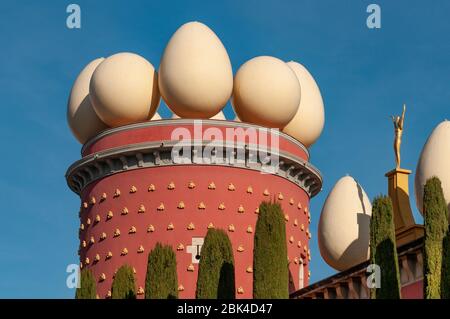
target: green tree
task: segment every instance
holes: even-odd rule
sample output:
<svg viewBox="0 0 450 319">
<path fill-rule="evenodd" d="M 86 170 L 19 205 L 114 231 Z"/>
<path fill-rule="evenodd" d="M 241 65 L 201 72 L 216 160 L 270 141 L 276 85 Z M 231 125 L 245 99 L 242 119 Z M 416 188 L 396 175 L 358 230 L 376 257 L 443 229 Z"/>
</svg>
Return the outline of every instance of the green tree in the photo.
<svg viewBox="0 0 450 319">
<path fill-rule="evenodd" d="M 424 269 L 424 298 L 429 299 L 437 299 L 441 298 L 441 277 L 445 272 L 442 267 L 443 251 L 443 243 L 448 231 L 447 206 L 444 198 L 440 180 L 436 177 L 432 177 L 425 183 L 424 192 L 423 204 L 425 235 L 423 251 Z M 445 287 L 444 291 L 447 291 Z"/>
<path fill-rule="evenodd" d="M 112 299 L 136 299 L 136 293 L 135 280 L 133 270 L 129 265 L 122 265 L 117 271 L 114 278 L 112 286 Z"/>
<path fill-rule="evenodd" d="M 372 207 L 372 215 L 370 225 L 370 263 L 380 266 L 380 288 L 371 288 L 371 299 L 400 299 L 400 293 L 401 289 L 399 271 L 398 260 L 396 246 L 395 229 L 393 217 L 393 209 L 391 199 L 387 196 L 380 196 L 374 199 Z"/>
<path fill-rule="evenodd" d="M 234 260 L 232 246 L 227 234 L 222 229 L 209 229 L 206 236 L 201 250 L 196 291 L 196 298 L 201 299 L 235 299 L 235 285 Z"/>
<path fill-rule="evenodd" d="M 94 277 L 92 273 L 89 269 L 86 268 L 81 271 L 80 278 L 80 287 L 76 289 L 76 294 L 75 298 L 78 299 L 96 299 L 96 282 Z"/>
<path fill-rule="evenodd" d="M 443 254 L 441 280 L 441 298 L 444 299 L 450 299 L 450 232 L 448 228 L 443 242 Z"/>
<path fill-rule="evenodd" d="M 274 203 L 262 202 L 259 208 L 259 214 L 256 226 L 254 240 L 253 263 L 253 297 L 256 299 L 287 299 L 289 296 L 289 273 L 287 259 L 287 252 L 286 235 L 284 215 L 280 204 Z"/>
<path fill-rule="evenodd" d="M 145 299 L 174 299 L 178 298 L 178 288 L 176 256 L 171 246 L 157 243 L 154 249 L 149 253 L 145 286 Z"/>
</svg>

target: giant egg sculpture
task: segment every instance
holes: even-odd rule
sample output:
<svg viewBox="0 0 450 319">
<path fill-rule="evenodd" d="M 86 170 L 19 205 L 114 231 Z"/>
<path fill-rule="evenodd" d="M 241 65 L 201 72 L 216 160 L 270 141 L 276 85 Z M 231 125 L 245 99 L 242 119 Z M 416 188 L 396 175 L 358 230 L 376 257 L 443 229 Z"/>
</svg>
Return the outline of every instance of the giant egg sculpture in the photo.
<svg viewBox="0 0 450 319">
<path fill-rule="evenodd" d="M 181 118 L 209 118 L 215 115 L 225 106 L 231 95 L 233 86 L 233 76 L 231 63 L 225 47 L 213 31 L 204 24 L 197 22 L 190 22 L 181 26 L 173 35 L 167 45 L 163 54 L 159 70 L 159 86 L 162 97 L 170 109 Z"/>
<path fill-rule="evenodd" d="M 423 215 L 423 200 L 424 186 L 427 180 L 432 177 L 435 176 L 440 179 L 445 199 L 450 211 L 450 121 L 445 121 L 440 123 L 433 131 L 426 142 L 422 150 L 416 170 L 415 181 L 415 192 L 417 208 Z"/>
<path fill-rule="evenodd" d="M 150 120 L 154 115 L 159 104 L 160 98 L 157 81 L 157 74 L 152 64 L 142 57 L 136 54 L 124 52 L 112 55 L 103 61 L 97 68 L 92 76 L 90 84 L 90 98 L 96 112 L 102 121 L 113 127 Z"/>
<path fill-rule="evenodd" d="M 320 136 L 324 126 L 324 106 L 320 90 L 315 80 L 306 68 L 297 62 L 292 61 L 287 63 L 287 64 L 295 73 L 300 83 L 301 89 L 301 98 L 298 109 L 293 119 L 283 128 L 283 132 L 287 133 L 299 141 L 307 147 L 310 147 Z"/>
<path fill-rule="evenodd" d="M 67 113 L 67 121 L 72 132 L 79 142 L 83 144 L 89 139 L 108 127 L 105 123 L 100 120 L 93 107 L 89 98 L 89 85 L 92 75 L 97 67 L 105 58 L 98 58 L 89 63 L 80 73 L 74 83 L 68 100 Z"/>
<path fill-rule="evenodd" d="M 371 204 L 363 188 L 350 176 L 345 176 L 338 181 L 329 194 L 326 200 L 321 213 L 318 229 L 318 242 L 321 255 L 328 265 L 339 271 L 343 271 L 353 266 L 365 261 L 369 258 L 370 221 L 372 212 Z"/>
<path fill-rule="evenodd" d="M 256 124 L 273 128 L 282 128 L 290 122 L 296 113 L 300 103 L 301 91 L 299 82 L 293 70 L 284 62 L 278 58 L 267 56 L 259 56 L 248 61 L 240 67 L 235 76 L 232 100 L 232 105 L 237 116 L 244 122 Z"/>
<path fill-rule="evenodd" d="M 226 120 L 226 118 L 223 112 L 221 111 L 209 119 L 220 120 Z"/>
<path fill-rule="evenodd" d="M 158 112 L 156 112 L 151 119 L 152 120 L 161 120 L 162 119 Z"/>
</svg>

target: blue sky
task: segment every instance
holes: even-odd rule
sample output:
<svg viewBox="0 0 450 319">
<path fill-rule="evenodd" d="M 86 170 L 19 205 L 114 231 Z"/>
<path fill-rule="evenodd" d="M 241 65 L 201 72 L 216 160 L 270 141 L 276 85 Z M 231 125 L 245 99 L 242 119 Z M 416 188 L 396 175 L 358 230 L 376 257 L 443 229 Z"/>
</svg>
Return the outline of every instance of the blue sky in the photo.
<svg viewBox="0 0 450 319">
<path fill-rule="evenodd" d="M 0 5 L 0 91 L 2 115 L 0 119 L 0 139 L 2 147 L 0 182 L 2 225 L 0 236 L 0 297 L 37 298 L 72 298 L 75 292 L 66 287 L 66 265 L 77 262 L 78 197 L 66 187 L 64 174 L 68 166 L 80 156 L 80 145 L 72 136 L 66 122 L 66 102 L 72 83 L 81 69 L 94 58 L 124 51 L 135 52 L 145 57 L 157 68 L 165 45 L 173 32 L 183 23 L 194 20 L 204 22 L 218 34 L 228 51 L 235 72 L 246 60 L 259 55 L 272 55 L 285 60 L 295 60 L 305 65 L 317 80 L 325 102 L 326 118 L 325 129 L 320 139 L 311 149 L 311 161 L 323 172 L 324 190 L 312 200 L 312 283 L 334 273 L 321 259 L 317 246 L 317 225 L 322 205 L 330 189 L 340 177 L 349 174 L 357 179 L 371 198 L 387 191 L 387 181 L 383 174 L 395 166 L 392 148 L 393 130 L 388 115 L 401 112 L 402 102 L 408 106 L 402 149 L 402 166 L 414 170 L 422 147 L 434 127 L 450 115 L 450 24 L 448 17 L 450 2 L 444 0 L 424 1 L 399 0 L 395 1 L 334 0 L 254 1 L 73 1 L 82 7 L 82 27 L 79 31 L 66 28 L 66 7 L 70 1 L 3 1 Z M 370 31 L 366 26 L 366 6 L 374 2 L 382 8 L 382 29 Z M 225 113 L 228 118 L 234 117 L 228 104 Z M 412 197 L 416 220 L 421 222 Z M 163 107 L 161 114 L 168 117 L 169 111 Z M 410 191 L 414 190 L 411 176 Z"/>
</svg>

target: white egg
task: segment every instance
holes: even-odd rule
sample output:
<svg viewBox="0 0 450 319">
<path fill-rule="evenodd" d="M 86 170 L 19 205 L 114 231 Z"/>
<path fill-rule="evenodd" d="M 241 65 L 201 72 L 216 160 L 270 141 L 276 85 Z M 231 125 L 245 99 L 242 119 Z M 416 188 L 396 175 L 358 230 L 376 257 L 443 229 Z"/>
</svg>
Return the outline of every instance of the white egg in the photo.
<svg viewBox="0 0 450 319">
<path fill-rule="evenodd" d="M 182 118 L 209 118 L 215 115 L 225 106 L 231 95 L 233 84 L 233 76 L 231 63 L 225 47 L 215 33 L 204 24 L 197 22 L 190 22 L 181 26 L 173 35 L 167 45 L 163 54 L 159 71 L 159 86 L 162 97 L 172 111 Z"/>
<path fill-rule="evenodd" d="M 171 119 L 180 119 L 180 118 L 177 114 L 173 113 Z"/>
<path fill-rule="evenodd" d="M 95 110 L 98 115 L 104 122 L 113 127 L 134 123 L 147 121 L 152 118 L 159 104 L 160 98 L 157 80 L 157 74 L 152 64 L 142 57 L 136 54 L 130 53 L 119 53 L 111 56 L 106 59 L 98 66 L 93 75 L 90 84 L 90 98 Z"/>
<path fill-rule="evenodd" d="M 209 119 L 222 120 L 226 120 L 224 113 L 221 111 L 215 115 Z"/>
<path fill-rule="evenodd" d="M 361 186 L 351 176 L 347 176 L 340 179 L 333 188 L 329 194 L 326 200 L 321 213 L 318 229 L 318 242 L 321 255 L 327 264 L 339 271 L 343 271 L 355 265 L 365 261 L 369 258 L 370 222 L 372 211 L 372 207 L 369 199 Z"/>
<path fill-rule="evenodd" d="M 433 131 L 426 142 L 422 150 L 416 170 L 415 181 L 415 192 L 417 208 L 423 215 L 423 198 L 424 186 L 429 178 L 435 176 L 440 179 L 445 199 L 450 211 L 450 121 L 445 121 L 440 123 Z"/>
<path fill-rule="evenodd" d="M 232 101 L 232 105 L 237 116 L 243 121 L 273 128 L 282 128 L 290 122 L 296 113 L 300 102 L 301 91 L 299 82 L 293 70 L 284 62 L 278 58 L 267 56 L 259 56 L 248 61 L 241 66 L 235 75 Z"/>
<path fill-rule="evenodd" d="M 151 119 L 152 120 L 161 120 L 162 119 L 160 115 L 156 112 Z"/>
<path fill-rule="evenodd" d="M 307 147 L 310 147 L 321 135 L 324 125 L 325 118 L 324 113 L 324 106 L 319 87 L 313 77 L 304 66 L 296 62 L 292 61 L 287 63 L 287 64 L 295 73 L 300 83 L 301 89 L 301 100 L 297 111 L 293 119 L 284 127 L 282 131 L 290 135 L 299 141 Z"/>
<path fill-rule="evenodd" d="M 84 144 L 87 140 L 101 132 L 109 127 L 103 122 L 99 118 L 94 110 L 89 98 L 89 85 L 92 75 L 97 67 L 105 58 L 98 58 L 89 63 L 80 73 L 74 83 L 69 96 L 67 108 L 67 120 L 70 128 L 74 135 L 80 143 Z"/>
</svg>

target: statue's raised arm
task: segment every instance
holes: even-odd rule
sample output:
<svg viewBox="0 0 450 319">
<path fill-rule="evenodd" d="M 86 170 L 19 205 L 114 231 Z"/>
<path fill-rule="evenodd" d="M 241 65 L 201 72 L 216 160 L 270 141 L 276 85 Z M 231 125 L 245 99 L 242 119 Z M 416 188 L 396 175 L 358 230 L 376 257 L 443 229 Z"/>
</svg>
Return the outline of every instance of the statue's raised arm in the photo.
<svg viewBox="0 0 450 319">
<path fill-rule="evenodd" d="M 406 110 L 406 104 L 403 104 L 403 110 L 401 118 L 398 125 L 399 125 L 400 129 L 403 129 L 404 122 Z"/>
</svg>

